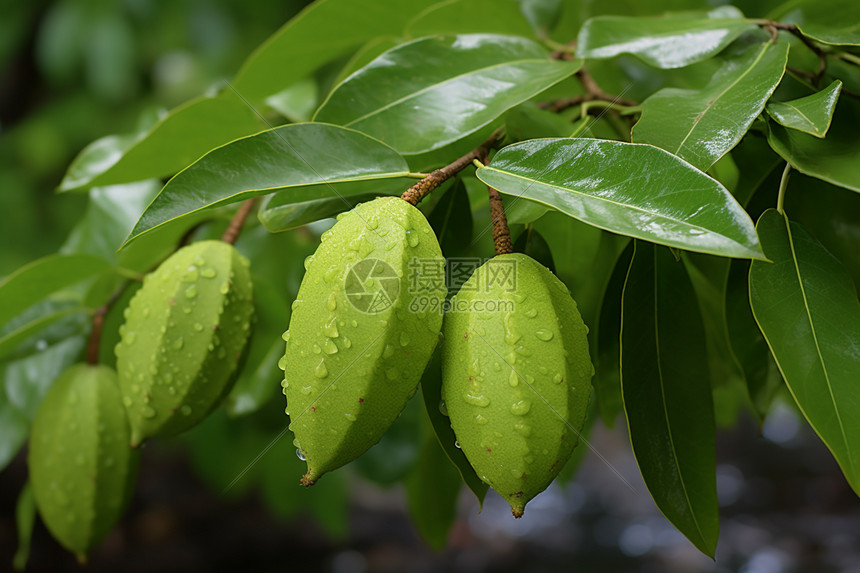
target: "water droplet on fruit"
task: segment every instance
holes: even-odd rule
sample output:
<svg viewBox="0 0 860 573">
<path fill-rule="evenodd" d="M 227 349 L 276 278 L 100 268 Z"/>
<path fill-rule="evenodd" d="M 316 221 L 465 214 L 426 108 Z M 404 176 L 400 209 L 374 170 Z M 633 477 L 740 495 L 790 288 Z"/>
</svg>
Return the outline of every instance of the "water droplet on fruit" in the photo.
<svg viewBox="0 0 860 573">
<path fill-rule="evenodd" d="M 532 403 L 528 400 L 521 400 L 514 403 L 511 407 L 511 413 L 515 415 L 521 416 L 527 414 L 529 411 Z"/>
<path fill-rule="evenodd" d="M 306 457 L 301 450 L 297 448 L 296 451 L 296 455 L 298 459 L 302 461 L 306 461 Z"/>
<path fill-rule="evenodd" d="M 216 277 L 217 273 L 215 269 L 209 268 L 205 268 L 200 271 L 201 276 L 205 278 L 212 278 Z"/>
<path fill-rule="evenodd" d="M 535 336 L 539 339 L 544 341 L 548 341 L 553 338 L 553 334 L 551 331 L 544 329 L 539 329 L 535 332 Z"/>
<path fill-rule="evenodd" d="M 181 406 L 180 411 L 183 415 L 187 416 L 191 415 L 192 411 L 191 405 L 190 407 L 188 404 Z"/>
<path fill-rule="evenodd" d="M 196 285 L 193 285 L 193 284 L 186 288 L 185 292 L 185 296 L 190 299 L 195 298 L 197 295 L 197 290 Z"/>
<path fill-rule="evenodd" d="M 442 415 L 446 417 L 448 417 L 449 416 L 447 406 L 444 400 L 439 401 L 439 410 Z"/>
<path fill-rule="evenodd" d="M 468 403 L 480 407 L 487 407 L 490 402 L 489 398 L 481 394 L 474 394 L 468 393 L 464 395 L 464 400 Z"/>
<path fill-rule="evenodd" d="M 326 339 L 323 345 L 322 349 L 325 353 L 330 355 L 338 352 L 338 349 L 335 343 L 330 339 Z"/>
<path fill-rule="evenodd" d="M 324 359 L 322 359 L 315 369 L 315 376 L 318 378 L 324 378 L 328 376 L 328 371 L 325 364 Z"/>
<path fill-rule="evenodd" d="M 330 311 L 334 311 L 337 309 L 337 305 L 336 294 L 333 292 L 331 292 L 328 297 L 327 302 L 327 307 Z"/>
<path fill-rule="evenodd" d="M 488 419 L 481 415 L 482 414 L 477 414 L 475 417 L 476 423 L 480 425 L 484 425 L 488 423 Z"/>
</svg>

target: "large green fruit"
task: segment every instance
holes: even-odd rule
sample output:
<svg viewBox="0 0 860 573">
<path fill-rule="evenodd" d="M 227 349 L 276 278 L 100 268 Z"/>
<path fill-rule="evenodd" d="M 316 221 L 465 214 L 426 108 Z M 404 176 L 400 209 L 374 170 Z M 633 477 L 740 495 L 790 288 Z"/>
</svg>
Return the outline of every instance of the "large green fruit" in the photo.
<svg viewBox="0 0 860 573">
<path fill-rule="evenodd" d="M 108 367 L 79 364 L 69 368 L 55 382 L 40 405 L 35 418 L 29 442 L 28 464 L 35 501 L 46 526 L 60 543 L 83 560 L 88 552 L 102 540 L 118 520 L 133 490 L 138 464 L 138 453 L 129 447 L 130 430 L 122 402 L 115 372 Z"/>
<path fill-rule="evenodd" d="M 360 205 L 343 216 L 323 237 L 317 252 L 306 260 L 306 272 L 293 308 L 289 331 L 284 334 L 286 350 L 280 364 L 285 373 L 283 388 L 296 444 L 309 467 L 301 482 L 311 486 L 321 475 L 350 462 L 378 442 L 411 397 L 438 340 L 442 319 L 440 308 L 445 296 L 442 253 L 433 231 L 421 211 L 397 197 L 383 197 Z M 433 281 L 428 268 L 438 273 Z"/>
<path fill-rule="evenodd" d="M 116 346 L 117 366 L 120 384 L 132 431 L 132 445 L 136 446 L 147 437 L 175 435 L 196 425 L 216 406 L 232 386 L 242 353 L 248 339 L 253 315 L 252 284 L 248 260 L 231 245 L 221 241 L 201 241 L 182 248 L 162 263 L 157 270 L 145 277 L 143 286 L 131 300 L 125 312 L 126 321 L 120 330 L 122 341 Z"/>
<path fill-rule="evenodd" d="M 544 266 L 524 254 L 507 254 L 495 257 L 477 269 L 451 302 L 451 310 L 446 316 L 444 330 L 442 395 L 459 445 L 478 475 L 509 502 L 516 517 L 521 516 L 527 502 L 547 487 L 565 464 L 577 443 L 586 415 L 593 371 L 589 356 L 586 327 L 565 285 Z"/>
</svg>

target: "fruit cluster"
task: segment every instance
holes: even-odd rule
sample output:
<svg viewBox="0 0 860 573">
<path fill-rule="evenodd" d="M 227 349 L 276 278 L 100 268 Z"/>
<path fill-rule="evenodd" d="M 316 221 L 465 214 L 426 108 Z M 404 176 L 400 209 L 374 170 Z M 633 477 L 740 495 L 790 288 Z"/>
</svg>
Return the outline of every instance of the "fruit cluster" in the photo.
<svg viewBox="0 0 860 573">
<path fill-rule="evenodd" d="M 571 455 L 584 422 L 592 372 L 585 326 L 566 287 L 545 267 L 523 254 L 502 254 L 476 270 L 453 300 L 473 309 L 498 307 L 479 303 L 511 301 L 505 312 L 475 311 L 448 313 L 443 324 L 443 313 L 414 309 L 414 297 L 404 280 L 415 260 L 445 263 L 436 235 L 421 211 L 401 198 L 385 197 L 357 206 L 325 233 L 315 254 L 308 258 L 285 341 L 283 392 L 298 453 L 309 466 L 301 482 L 309 487 L 323 475 L 354 460 L 380 440 L 413 395 L 439 340 L 443 339 L 443 397 L 460 447 L 479 476 L 508 500 L 517 518 L 528 501 L 547 487 Z M 227 241 L 202 241 L 181 248 L 148 275 L 126 309 L 116 349 L 116 370 L 96 364 L 75 364 L 57 380 L 40 406 L 31 436 L 29 462 L 35 501 L 53 536 L 82 560 L 119 519 L 135 481 L 139 445 L 148 438 L 176 435 L 198 424 L 223 400 L 240 368 L 254 318 L 253 291 L 249 262 Z M 517 288 L 470 288 L 489 284 L 489 264 L 500 261 L 516 265 Z M 420 293 L 443 301 L 448 293 L 443 281 Z"/>
</svg>

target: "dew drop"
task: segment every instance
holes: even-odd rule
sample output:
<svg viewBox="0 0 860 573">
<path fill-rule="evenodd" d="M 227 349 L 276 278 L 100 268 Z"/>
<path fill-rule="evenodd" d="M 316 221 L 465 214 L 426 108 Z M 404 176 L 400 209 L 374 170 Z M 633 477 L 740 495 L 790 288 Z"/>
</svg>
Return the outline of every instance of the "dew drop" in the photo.
<svg viewBox="0 0 860 573">
<path fill-rule="evenodd" d="M 337 309 L 337 305 L 336 294 L 333 292 L 331 292 L 328 297 L 327 302 L 327 307 L 330 311 L 334 311 Z"/>
<path fill-rule="evenodd" d="M 324 359 L 322 359 L 315 369 L 315 376 L 318 378 L 324 378 L 328 376 L 328 371 L 325 365 Z"/>
<path fill-rule="evenodd" d="M 315 343 L 314 343 L 312 347 L 312 349 L 315 354 L 319 354 L 321 353 L 321 349 L 319 345 Z"/>
<path fill-rule="evenodd" d="M 286 363 L 286 356 L 282 356 L 279 360 L 278 362 L 278 366 L 281 371 L 285 371 Z"/>
<path fill-rule="evenodd" d="M 310 256 L 306 257 L 303 263 L 305 270 L 307 270 L 314 260 L 314 255 L 308 255 Z"/>
<path fill-rule="evenodd" d="M 408 245 L 413 248 L 418 246 L 420 242 L 420 236 L 412 230 L 406 230 L 406 237 Z"/>
<path fill-rule="evenodd" d="M 531 428 L 529 425 L 521 423 L 517 423 L 513 426 L 515 431 L 524 436 L 527 437 L 531 435 Z"/>
<path fill-rule="evenodd" d="M 333 316 L 324 327 L 323 331 L 325 335 L 330 338 L 335 338 L 339 336 L 339 333 L 337 327 L 337 323 L 336 316 Z"/>
<path fill-rule="evenodd" d="M 230 288 L 230 284 L 229 282 L 225 282 L 220 286 L 219 291 L 222 295 L 226 295 L 229 292 Z"/>
<path fill-rule="evenodd" d="M 214 269 L 210 268 L 205 268 L 200 271 L 200 275 L 204 277 L 205 278 L 212 278 L 216 277 L 217 273 Z"/>
<path fill-rule="evenodd" d="M 461 447 L 459 441 L 455 440 L 454 444 L 455 448 L 460 449 Z"/>
<path fill-rule="evenodd" d="M 521 400 L 514 403 L 511 407 L 511 413 L 515 415 L 521 416 L 527 414 L 529 411 L 532 403 L 528 400 Z"/>
<path fill-rule="evenodd" d="M 330 355 L 338 352 L 338 348 L 332 339 L 327 338 L 324 343 L 322 348 L 323 352 Z"/>
<path fill-rule="evenodd" d="M 149 419 L 156 417 L 157 414 L 155 409 L 150 406 L 145 406 L 141 411 L 142 416 Z"/>
<path fill-rule="evenodd" d="M 286 342 L 288 342 L 290 338 L 289 330 L 286 330 L 282 335 L 282 339 Z"/>
<path fill-rule="evenodd" d="M 464 395 L 464 400 L 468 403 L 480 407 L 487 407 L 490 402 L 489 398 L 481 394 L 474 394 L 468 393 Z"/>
<path fill-rule="evenodd" d="M 519 377 L 516 372 L 512 369 L 511 372 L 509 379 L 509 384 L 511 387 L 515 387 L 518 385 L 519 381 Z"/>
<path fill-rule="evenodd" d="M 331 283 L 335 281 L 337 277 L 340 268 L 336 265 L 332 265 L 324 272 L 324 280 L 329 283 Z"/>
<path fill-rule="evenodd" d="M 524 315 L 529 318 L 533 318 L 537 315 L 537 310 L 533 308 L 524 312 Z"/>
<path fill-rule="evenodd" d="M 184 344 L 184 340 L 182 336 L 179 336 L 179 337 L 175 339 L 172 345 L 175 350 L 180 350 L 183 348 Z"/>
<path fill-rule="evenodd" d="M 392 345 L 388 344 L 386 344 L 382 354 L 383 358 L 389 358 L 394 355 L 394 349 Z"/>
<path fill-rule="evenodd" d="M 394 380 L 398 377 L 399 373 L 397 369 L 392 367 L 386 370 L 386 377 L 390 380 Z"/>
<path fill-rule="evenodd" d="M 448 417 L 449 415 L 448 411 L 447 406 L 444 400 L 441 400 L 438 407 L 440 412 L 443 416 Z"/>
<path fill-rule="evenodd" d="M 404 347 L 408 345 L 410 341 L 410 337 L 408 333 L 406 331 L 402 331 L 400 335 L 399 341 L 401 346 Z"/>
<path fill-rule="evenodd" d="M 548 341 L 553 338 L 553 334 L 551 331 L 544 329 L 539 329 L 535 332 L 535 336 L 539 339 L 544 341 Z"/>
<path fill-rule="evenodd" d="M 301 450 L 297 448 L 296 451 L 296 455 L 298 459 L 302 461 L 306 461 L 306 457 Z"/>
<path fill-rule="evenodd" d="M 136 336 L 135 332 L 131 331 L 125 334 L 124 341 L 127 345 L 131 345 L 135 342 Z"/>
<path fill-rule="evenodd" d="M 556 373 L 553 378 L 554 383 L 559 384 L 563 382 L 564 378 L 561 373 Z"/>
<path fill-rule="evenodd" d="M 191 415 L 192 411 L 191 405 L 190 407 L 188 404 L 181 406 L 180 411 L 184 416 L 188 416 Z"/>
<path fill-rule="evenodd" d="M 196 285 L 193 284 L 191 285 L 185 289 L 185 296 L 190 299 L 195 298 L 197 295 L 197 290 Z"/>
<path fill-rule="evenodd" d="M 130 407 L 132 404 L 132 400 L 130 397 L 126 396 L 124 397 L 123 398 L 123 403 L 126 407 Z"/>
<path fill-rule="evenodd" d="M 344 336 L 342 339 L 342 342 L 345 348 L 349 349 L 352 345 L 352 343 L 350 339 Z"/>
<path fill-rule="evenodd" d="M 198 332 L 200 332 L 204 329 L 203 328 L 202 324 L 198 323 L 195 323 L 193 326 L 194 330 Z"/>
<path fill-rule="evenodd" d="M 348 421 L 353 422 L 356 420 L 356 416 L 354 414 L 350 413 L 345 413 L 344 415 Z"/>
<path fill-rule="evenodd" d="M 478 413 L 475 417 L 476 423 L 479 425 L 484 425 L 488 423 L 488 419 L 482 415 Z"/>
<path fill-rule="evenodd" d="M 197 267 L 192 265 L 193 266 L 189 266 L 185 275 L 185 279 L 191 282 L 198 280 L 199 273 Z"/>
</svg>

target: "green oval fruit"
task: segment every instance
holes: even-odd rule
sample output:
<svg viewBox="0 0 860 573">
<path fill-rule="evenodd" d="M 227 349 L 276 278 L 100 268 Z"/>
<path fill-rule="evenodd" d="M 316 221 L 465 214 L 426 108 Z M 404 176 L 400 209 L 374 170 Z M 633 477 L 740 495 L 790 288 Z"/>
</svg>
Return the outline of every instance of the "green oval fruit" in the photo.
<svg viewBox="0 0 860 573">
<path fill-rule="evenodd" d="M 214 240 L 194 243 L 180 249 L 161 264 L 157 270 L 145 277 L 143 286 L 131 300 L 125 312 L 126 321 L 120 330 L 122 341 L 116 346 L 117 366 L 120 384 L 132 431 L 132 445 L 136 446 L 147 437 L 175 435 L 196 425 L 216 406 L 232 386 L 242 353 L 248 339 L 253 315 L 252 284 L 248 260 L 230 244 Z"/>
<path fill-rule="evenodd" d="M 316 253 L 306 260 L 306 272 L 294 304 L 289 329 L 284 335 L 287 348 L 279 366 L 286 371 L 282 384 L 296 444 L 309 467 L 301 483 L 312 485 L 321 475 L 350 462 L 378 442 L 411 397 L 438 340 L 442 319 L 440 307 L 445 295 L 444 272 L 435 281 L 429 280 L 431 272 L 444 271 L 444 262 L 437 239 L 421 211 L 397 197 L 383 197 L 360 205 L 346 214 L 324 235 Z"/>
<path fill-rule="evenodd" d="M 524 254 L 507 254 L 495 257 L 477 269 L 453 299 L 444 327 L 442 395 L 459 445 L 478 475 L 509 502 L 516 517 L 521 516 L 527 502 L 547 487 L 565 464 L 577 443 L 586 415 L 593 371 L 588 350 L 587 329 L 565 285 L 544 266 Z"/>
<path fill-rule="evenodd" d="M 28 464 L 35 501 L 44 522 L 54 537 L 82 561 L 88 552 L 102 540 L 118 520 L 132 492 L 136 476 L 139 456 L 129 445 L 130 430 L 122 402 L 115 372 L 108 367 L 79 364 L 69 368 L 57 379 L 39 406 L 33 425 L 29 443 Z"/>
</svg>

